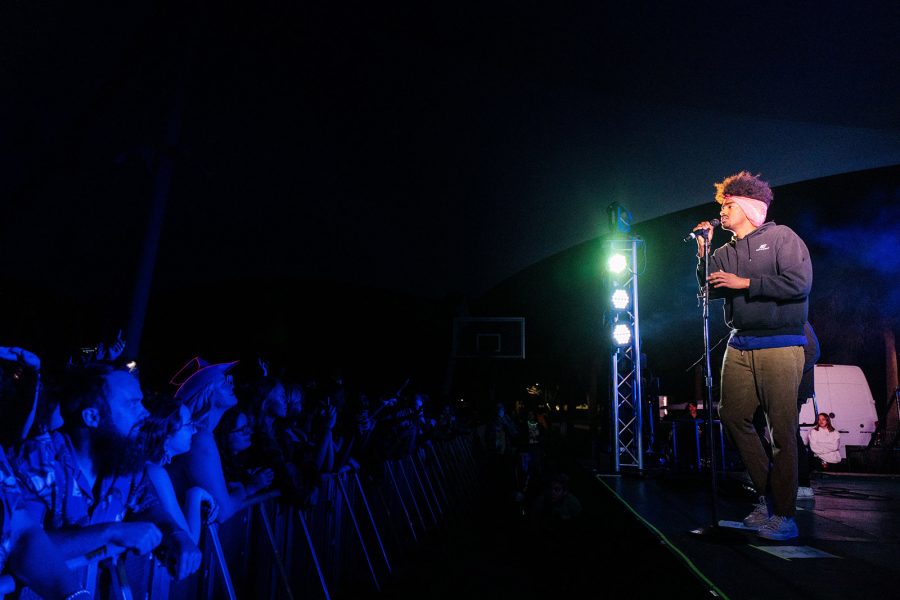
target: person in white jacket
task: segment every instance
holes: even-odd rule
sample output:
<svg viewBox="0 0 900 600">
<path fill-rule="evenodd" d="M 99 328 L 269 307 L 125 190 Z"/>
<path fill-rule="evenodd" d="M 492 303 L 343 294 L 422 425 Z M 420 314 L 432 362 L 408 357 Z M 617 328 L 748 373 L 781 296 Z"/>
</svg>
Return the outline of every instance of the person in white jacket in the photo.
<svg viewBox="0 0 900 600">
<path fill-rule="evenodd" d="M 840 434 L 832 425 L 830 415 L 821 412 L 818 416 L 818 425 L 809 431 L 809 446 L 816 458 L 821 464 L 821 469 L 826 470 L 831 466 L 841 463 L 840 446 Z"/>
</svg>

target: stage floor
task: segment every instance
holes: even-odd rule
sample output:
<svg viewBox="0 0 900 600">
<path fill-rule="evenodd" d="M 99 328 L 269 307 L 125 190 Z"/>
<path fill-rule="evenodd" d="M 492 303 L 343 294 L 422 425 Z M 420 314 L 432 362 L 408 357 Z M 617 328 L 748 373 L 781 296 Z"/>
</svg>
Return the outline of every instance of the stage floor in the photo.
<svg viewBox="0 0 900 600">
<path fill-rule="evenodd" d="M 708 583 L 712 592 L 735 600 L 796 598 L 809 599 L 884 598 L 897 596 L 900 565 L 900 476 L 842 473 L 813 475 L 814 499 L 797 501 L 797 519 L 801 537 L 787 542 L 773 542 L 759 538 L 750 531 L 733 530 L 736 540 L 715 541 L 692 534 L 693 530 L 713 524 L 714 510 L 708 476 L 661 471 L 642 474 L 611 474 L 603 469 L 589 467 L 599 485 L 612 493 L 672 551 L 672 564 L 659 566 L 663 578 L 667 569 L 686 568 Z M 738 474 L 726 473 L 716 496 L 715 510 L 719 520 L 739 522 L 752 508 L 751 496 L 740 483 Z"/>
</svg>

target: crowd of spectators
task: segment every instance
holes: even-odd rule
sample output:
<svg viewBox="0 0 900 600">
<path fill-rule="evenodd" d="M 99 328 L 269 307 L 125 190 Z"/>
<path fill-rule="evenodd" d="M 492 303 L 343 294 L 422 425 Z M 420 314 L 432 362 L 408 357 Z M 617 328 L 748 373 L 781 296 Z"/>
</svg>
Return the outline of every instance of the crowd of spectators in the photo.
<svg viewBox="0 0 900 600">
<path fill-rule="evenodd" d="M 406 382 L 395 390 L 366 389 L 364 383 L 349 384 L 335 375 L 289 378 L 286 367 L 265 360 L 213 363 L 195 357 L 161 389 L 143 388 L 136 364 L 122 361 L 124 341 L 120 338 L 107 346 L 100 345 L 59 365 L 44 365 L 33 352 L 17 347 L 0 347 L 0 407 L 6 416 L 0 427 L 0 477 L 3 508 L 0 536 L 0 564 L 6 577 L 48 599 L 90 598 L 68 565 L 106 545 L 145 554 L 153 552 L 174 578 L 182 579 L 199 570 L 201 559 L 198 543 L 204 523 L 224 522 L 263 493 L 277 489 L 280 501 L 304 508 L 318 503 L 323 477 L 343 471 L 378 471 L 379 464 L 425 450 L 432 440 L 450 439 L 464 427 L 452 402 L 433 402 L 429 393 Z"/>
</svg>

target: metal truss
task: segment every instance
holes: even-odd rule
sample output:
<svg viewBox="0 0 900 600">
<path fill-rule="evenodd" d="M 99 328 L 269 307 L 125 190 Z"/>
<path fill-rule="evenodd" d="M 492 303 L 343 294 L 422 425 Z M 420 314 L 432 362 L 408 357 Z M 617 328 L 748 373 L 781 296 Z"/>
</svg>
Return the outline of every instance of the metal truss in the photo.
<svg viewBox="0 0 900 600">
<path fill-rule="evenodd" d="M 611 254 L 617 252 L 630 256 L 627 272 L 627 279 L 623 282 L 618 282 L 618 286 L 629 290 L 631 301 L 627 310 L 612 311 L 612 325 L 624 322 L 631 326 L 632 332 L 630 344 L 626 346 L 613 346 L 611 358 L 611 376 L 612 388 L 611 393 L 614 439 L 614 461 L 615 471 L 619 473 L 622 468 L 635 468 L 642 471 L 644 467 L 641 376 L 641 363 L 638 290 L 638 273 L 636 268 L 638 255 L 638 247 L 643 241 L 636 238 L 613 240 L 609 242 Z"/>
</svg>

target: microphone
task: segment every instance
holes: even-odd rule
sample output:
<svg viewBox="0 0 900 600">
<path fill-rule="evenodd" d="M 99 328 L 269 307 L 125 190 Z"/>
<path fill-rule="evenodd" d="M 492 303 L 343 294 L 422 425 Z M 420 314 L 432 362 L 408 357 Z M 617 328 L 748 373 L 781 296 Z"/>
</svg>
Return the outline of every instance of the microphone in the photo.
<svg viewBox="0 0 900 600">
<path fill-rule="evenodd" d="M 683 240 L 683 242 L 688 242 L 698 237 L 701 233 L 704 234 L 707 230 L 704 228 L 699 228 L 694 230 L 687 236 Z M 719 219 L 713 219 L 709 221 L 710 225 L 714 228 L 721 224 Z"/>
</svg>

